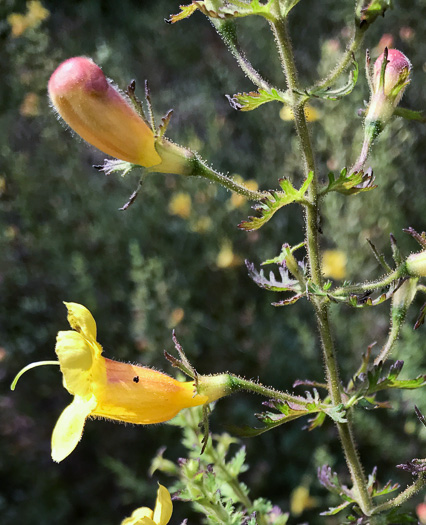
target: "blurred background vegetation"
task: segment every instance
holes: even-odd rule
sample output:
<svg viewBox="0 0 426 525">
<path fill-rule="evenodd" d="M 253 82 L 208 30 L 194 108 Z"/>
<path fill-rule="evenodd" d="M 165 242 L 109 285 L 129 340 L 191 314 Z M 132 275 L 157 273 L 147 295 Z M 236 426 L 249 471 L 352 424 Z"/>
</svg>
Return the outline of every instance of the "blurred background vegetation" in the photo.
<svg viewBox="0 0 426 525">
<path fill-rule="evenodd" d="M 150 505 L 155 500 L 156 480 L 170 486 L 168 478 L 147 475 L 151 460 L 160 447 L 167 446 L 167 458 L 175 459 L 184 453 L 176 426 L 134 427 L 90 420 L 77 450 L 59 466 L 50 460 L 50 436 L 57 418 L 70 399 L 57 368 L 40 368 L 23 377 L 13 395 L 8 389 L 13 376 L 28 362 L 53 358 L 56 332 L 67 328 L 64 300 L 84 303 L 98 322 L 98 337 L 108 357 L 147 364 L 172 373 L 161 352 L 174 352 L 170 334 L 174 327 L 189 357 L 200 373 L 231 371 L 288 390 L 296 378 L 322 379 L 323 373 L 313 314 L 304 301 L 282 310 L 269 305 L 279 296 L 259 289 L 248 279 L 244 258 L 256 263 L 278 254 L 283 241 L 295 244 L 302 240 L 303 217 L 298 207 L 286 208 L 259 232 L 243 233 L 235 226 L 251 212 L 248 203 L 204 181 L 160 175 L 149 176 L 136 203 L 125 212 L 118 211 L 138 184 L 137 175 L 107 177 L 91 168 L 104 158 L 61 126 L 47 104 L 46 87 L 49 76 L 61 61 L 76 54 L 90 56 L 123 88 L 135 77 L 140 97 L 144 80 L 149 79 L 155 111 L 160 116 L 173 106 L 175 111 L 167 136 L 198 151 L 217 168 L 257 183 L 262 190 L 277 186 L 277 179 L 286 176 L 299 185 L 301 177 L 299 154 L 291 122 L 280 119 L 278 104 L 271 103 L 251 113 L 236 113 L 223 96 L 253 89 L 203 14 L 170 27 L 163 19 L 178 11 L 178 1 L 167 0 L 157 2 L 84 0 L 0 1 L 0 381 L 0 514 L 2 524 L 117 524 L 137 506 Z M 393 231 L 404 253 L 418 250 L 415 242 L 401 231 L 405 226 L 425 230 L 425 125 L 395 120 L 384 133 L 370 158 L 380 189 L 348 199 L 338 194 L 327 197 L 323 219 L 324 249 L 338 249 L 346 260 L 342 275 L 361 280 L 380 276 L 380 270 L 366 243 L 367 238 L 390 257 L 389 233 Z M 254 497 L 265 496 L 288 512 L 294 487 L 306 487 L 312 496 L 294 508 L 289 523 L 338 523 L 340 519 L 316 517 L 331 500 L 316 480 L 316 468 L 326 462 L 345 478 L 346 469 L 332 423 L 310 433 L 301 429 L 306 422 L 297 421 L 245 443 L 251 468 L 243 477 Z M 393 410 L 356 411 L 357 435 L 366 471 L 379 466 L 379 479 L 410 483 L 410 474 L 395 470 L 395 465 L 424 455 L 426 436 L 413 413 L 414 403 L 426 413 L 426 396 L 420 391 L 391 394 Z M 291 15 L 291 31 L 302 81 L 308 85 L 330 69 L 345 47 L 353 15 L 353 2 L 302 0 Z M 395 6 L 368 31 L 365 43 L 375 58 L 386 44 L 400 48 L 413 62 L 413 79 L 402 104 L 413 109 L 425 108 L 426 1 L 395 0 Z M 319 117 L 311 126 L 322 176 L 354 161 L 362 141 L 362 121 L 356 114 L 369 94 L 363 73 L 354 92 L 340 102 L 314 103 Z M 345 307 L 332 312 L 343 377 L 347 382 L 371 342 L 383 343 L 388 330 L 388 302 L 372 310 L 355 311 Z M 270 33 L 262 19 L 244 19 L 238 23 L 248 56 L 273 83 L 284 84 Z M 422 302 L 420 297 L 412 308 L 395 356 L 406 361 L 403 377 L 413 377 L 425 371 L 424 327 L 413 333 L 412 326 Z M 225 431 L 227 423 L 256 423 L 252 414 L 260 409 L 260 398 L 242 395 L 220 402 L 211 421 L 214 432 Z M 177 502 L 172 523 L 201 522 L 187 504 Z"/>
</svg>

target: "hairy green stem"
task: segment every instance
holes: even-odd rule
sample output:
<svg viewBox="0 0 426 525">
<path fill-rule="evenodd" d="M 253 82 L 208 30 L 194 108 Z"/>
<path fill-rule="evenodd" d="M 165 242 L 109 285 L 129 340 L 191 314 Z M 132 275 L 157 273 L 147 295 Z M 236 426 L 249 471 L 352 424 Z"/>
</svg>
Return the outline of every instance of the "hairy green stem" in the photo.
<svg viewBox="0 0 426 525">
<path fill-rule="evenodd" d="M 232 374 L 227 374 L 229 380 L 231 392 L 234 391 L 244 390 L 262 395 L 262 396 L 280 401 L 286 401 L 295 404 L 304 406 L 310 403 L 304 397 L 296 396 L 267 387 L 259 383 L 253 381 L 247 380 Z"/>
<path fill-rule="evenodd" d="M 335 297 L 346 296 L 352 294 L 360 294 L 380 289 L 390 285 L 395 281 L 405 276 L 406 275 L 405 264 L 403 264 L 394 271 L 387 275 L 382 279 L 372 282 L 368 282 L 363 284 L 359 284 L 339 287 L 330 294 Z"/>
<path fill-rule="evenodd" d="M 297 72 L 285 19 L 277 19 L 277 22 L 271 24 L 278 48 L 289 90 L 293 95 L 292 106 L 296 129 L 303 154 L 305 177 L 310 171 L 314 171 L 314 181 L 310 186 L 308 196 L 310 203 L 306 208 L 306 231 L 308 256 L 312 281 L 317 285 L 321 286 L 322 280 L 318 234 L 319 216 L 319 200 L 316 176 L 314 156 L 302 101 L 296 96 L 296 92 L 300 91 L 297 81 Z M 323 350 L 329 394 L 335 406 L 343 402 L 340 387 L 340 380 L 335 349 L 331 333 L 328 315 L 328 305 L 323 299 L 314 297 L 312 301 L 315 309 Z M 372 505 L 371 498 L 367 489 L 367 485 L 354 440 L 350 420 L 346 423 L 336 423 L 339 435 L 353 483 L 358 502 L 363 512 L 369 516 Z M 336 71 L 324 82 L 326 86 L 338 76 Z M 344 70 L 346 64 L 342 63 L 339 68 L 340 72 Z M 351 55 L 347 56 L 347 64 Z"/>
<path fill-rule="evenodd" d="M 251 200 L 261 200 L 267 197 L 270 194 L 267 192 L 251 190 L 245 186 L 218 172 L 206 165 L 197 155 L 192 160 L 192 171 L 191 176 L 201 176 L 219 184 L 230 190 Z"/>
<path fill-rule="evenodd" d="M 382 512 L 387 511 L 400 506 L 417 493 L 426 485 L 426 472 L 418 473 L 418 478 L 413 484 L 409 486 L 402 492 L 397 496 L 391 500 L 388 501 L 375 507 L 371 514 L 375 515 Z"/>
</svg>

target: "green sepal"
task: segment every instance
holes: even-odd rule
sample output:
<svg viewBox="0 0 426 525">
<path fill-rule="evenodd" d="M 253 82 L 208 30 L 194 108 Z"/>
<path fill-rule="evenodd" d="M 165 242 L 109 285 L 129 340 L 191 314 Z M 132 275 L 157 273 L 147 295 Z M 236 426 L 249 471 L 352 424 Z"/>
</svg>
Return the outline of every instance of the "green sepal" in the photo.
<svg viewBox="0 0 426 525">
<path fill-rule="evenodd" d="M 252 208 L 258 212 L 260 216 L 256 217 L 249 217 L 248 219 L 241 222 L 238 227 L 243 230 L 248 231 L 257 230 L 270 220 L 275 213 L 281 208 L 286 205 L 295 202 L 305 202 L 305 194 L 313 179 L 313 173 L 311 170 L 300 189 L 297 191 L 287 179 L 281 179 L 279 183 L 284 192 L 269 192 L 271 193 Z"/>
<path fill-rule="evenodd" d="M 170 15 L 170 18 L 165 21 L 171 24 L 172 24 L 182 20 L 189 17 L 190 16 L 199 8 L 196 2 L 193 3 L 188 5 L 179 5 L 180 11 L 178 14 L 174 15 Z"/>
<path fill-rule="evenodd" d="M 327 187 L 321 191 L 321 196 L 333 191 L 346 195 L 354 195 L 375 189 L 378 186 L 374 184 L 375 178 L 371 169 L 370 169 L 365 172 L 363 170 L 349 174 L 347 174 L 347 168 L 343 168 L 338 178 L 331 172 L 328 175 L 329 182 Z"/>
<path fill-rule="evenodd" d="M 288 102 L 287 97 L 274 88 L 269 91 L 260 88 L 259 90 L 246 93 L 239 93 L 232 96 L 226 95 L 227 98 L 232 108 L 239 111 L 251 111 L 268 102 L 277 101 L 284 103 Z"/>
<path fill-rule="evenodd" d="M 426 122 L 426 118 L 423 113 L 422 111 L 408 110 L 410 109 L 398 107 L 394 109 L 394 115 L 402 117 L 408 120 L 412 120 L 421 122 L 425 123 Z"/>
<path fill-rule="evenodd" d="M 353 55 L 352 60 L 352 64 L 353 68 L 349 74 L 348 81 L 342 86 L 334 89 L 330 87 L 325 88 L 312 86 L 312 88 L 301 91 L 294 91 L 298 94 L 306 98 L 318 98 L 335 101 L 340 99 L 350 94 L 353 90 L 357 82 L 359 74 L 359 68 L 358 63 Z"/>
</svg>

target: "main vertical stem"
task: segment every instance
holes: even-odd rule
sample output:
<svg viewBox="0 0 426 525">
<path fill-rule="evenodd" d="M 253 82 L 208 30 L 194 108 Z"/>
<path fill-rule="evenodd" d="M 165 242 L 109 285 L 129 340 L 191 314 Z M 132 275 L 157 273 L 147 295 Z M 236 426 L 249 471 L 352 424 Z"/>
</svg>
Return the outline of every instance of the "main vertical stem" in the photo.
<svg viewBox="0 0 426 525">
<path fill-rule="evenodd" d="M 314 172 L 314 179 L 308 190 L 309 204 L 306 208 L 305 224 L 308 256 L 312 281 L 318 286 L 322 286 L 322 279 L 318 233 L 319 229 L 319 201 L 314 156 L 303 105 L 297 95 L 297 73 L 286 21 L 278 15 L 276 21 L 271 24 L 273 32 L 275 36 L 289 91 L 292 95 L 292 109 L 295 121 L 295 125 L 303 156 L 305 177 L 310 171 Z M 313 297 L 312 302 L 315 309 L 323 350 L 329 394 L 334 405 L 342 404 L 342 397 L 340 387 L 340 380 L 335 349 L 332 337 L 328 315 L 328 304 L 321 298 Z M 363 512 L 368 515 L 371 513 L 372 505 L 371 498 L 368 492 L 366 480 L 358 454 L 352 432 L 350 420 L 346 423 L 336 423 L 346 460 L 352 479 L 356 498 Z"/>
</svg>

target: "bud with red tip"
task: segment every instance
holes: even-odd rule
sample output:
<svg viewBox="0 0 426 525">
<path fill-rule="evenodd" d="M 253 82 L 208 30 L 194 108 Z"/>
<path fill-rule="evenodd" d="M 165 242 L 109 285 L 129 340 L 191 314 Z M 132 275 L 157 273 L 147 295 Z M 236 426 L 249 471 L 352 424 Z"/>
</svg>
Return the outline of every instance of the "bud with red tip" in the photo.
<svg viewBox="0 0 426 525">
<path fill-rule="evenodd" d="M 53 106 L 66 123 L 87 142 L 109 155 L 133 164 L 144 166 L 152 171 L 190 175 L 192 170 L 191 161 L 194 156 L 192 152 L 169 141 L 162 137 L 157 137 L 151 127 L 133 107 L 121 92 L 108 81 L 101 69 L 91 59 L 84 57 L 74 57 L 63 62 L 52 75 L 48 84 L 49 97 Z"/>
<path fill-rule="evenodd" d="M 393 114 L 402 97 L 404 91 L 410 80 L 411 64 L 407 57 L 401 52 L 395 49 L 385 49 L 384 53 L 375 61 L 372 82 L 372 94 L 365 121 L 366 133 L 370 136 L 372 140 L 377 137 Z"/>
<path fill-rule="evenodd" d="M 369 62 L 369 56 L 367 53 L 367 73 L 371 90 L 371 98 L 367 110 L 365 119 L 364 142 L 358 159 L 351 169 L 351 173 L 357 172 L 363 169 L 367 159 L 369 151 L 373 142 L 383 130 L 385 126 L 392 116 L 403 95 L 405 88 L 410 82 L 411 63 L 403 53 L 395 49 L 386 49 L 376 61 L 374 65 L 374 70 L 371 78 L 368 70 Z"/>
</svg>

